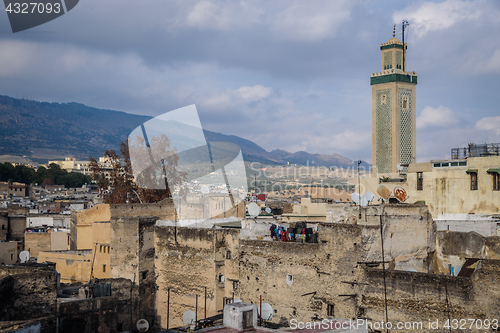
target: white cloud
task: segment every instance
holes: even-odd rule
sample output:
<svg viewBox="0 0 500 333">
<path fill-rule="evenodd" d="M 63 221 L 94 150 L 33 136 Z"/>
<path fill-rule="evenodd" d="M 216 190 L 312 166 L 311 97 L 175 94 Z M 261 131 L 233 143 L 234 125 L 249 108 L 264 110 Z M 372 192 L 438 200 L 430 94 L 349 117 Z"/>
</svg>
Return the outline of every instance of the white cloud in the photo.
<svg viewBox="0 0 500 333">
<path fill-rule="evenodd" d="M 253 101 L 260 100 L 269 96 L 272 94 L 272 88 L 270 87 L 264 87 L 261 85 L 257 85 L 252 87 L 248 86 L 243 86 L 238 89 L 238 91 L 243 99 L 246 101 Z"/>
<path fill-rule="evenodd" d="M 205 100 L 204 104 L 208 107 L 213 108 L 227 108 L 237 106 L 249 102 L 259 101 L 270 96 L 274 90 L 270 87 L 265 87 L 261 85 L 256 85 L 252 87 L 248 86 L 243 86 L 238 89 L 226 89 L 225 91 L 217 93 L 216 95 Z"/>
<path fill-rule="evenodd" d="M 481 0 L 473 1 L 451 0 L 447 0 L 439 3 L 429 2 L 424 2 L 420 4 L 394 13 L 393 18 L 394 22 L 398 24 L 404 19 L 408 20 L 411 24 L 411 28 L 417 37 L 421 37 L 430 32 L 449 28 L 460 22 L 467 21 L 476 21 L 481 17 L 489 14 L 487 3 Z"/>
<path fill-rule="evenodd" d="M 314 41 L 335 35 L 340 25 L 350 18 L 351 10 L 356 2 L 351 0 L 338 0 L 333 2 L 328 0 L 320 0 L 304 2 L 297 0 L 277 1 L 272 3 L 264 1 L 245 1 L 235 2 L 202 0 L 183 10 L 187 14 L 181 19 L 176 19 L 176 26 L 183 26 L 194 27 L 201 30 L 208 29 L 228 31 L 247 29 L 251 27 L 258 27 L 271 30 L 280 36 L 290 40 Z"/>
<path fill-rule="evenodd" d="M 417 129 L 423 129 L 429 127 L 449 127 L 458 124 L 459 120 L 457 116 L 453 112 L 450 108 L 442 106 L 435 108 L 430 106 L 426 106 L 422 111 L 419 117 L 416 119 L 417 123 L 416 125 Z"/>
<path fill-rule="evenodd" d="M 286 8 L 277 12 L 273 18 L 272 25 L 275 31 L 287 36 L 291 39 L 304 40 L 319 40 L 336 34 L 337 30 L 341 24 L 350 18 L 351 9 L 355 1 L 318 1 L 312 2 L 296 1 L 292 3 L 286 1 Z"/>
<path fill-rule="evenodd" d="M 500 116 L 495 116 L 497 117 L 485 117 L 477 121 L 475 125 L 475 128 L 481 130 L 491 131 L 495 133 L 496 135 L 500 135 Z"/>
</svg>

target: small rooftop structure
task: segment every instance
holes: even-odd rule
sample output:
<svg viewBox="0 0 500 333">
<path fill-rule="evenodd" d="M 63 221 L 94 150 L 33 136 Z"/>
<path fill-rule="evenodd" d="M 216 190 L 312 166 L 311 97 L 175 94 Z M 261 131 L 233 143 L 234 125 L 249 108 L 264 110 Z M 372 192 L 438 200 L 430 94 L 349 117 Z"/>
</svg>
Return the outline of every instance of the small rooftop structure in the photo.
<svg viewBox="0 0 500 333">
<path fill-rule="evenodd" d="M 468 143 L 468 147 L 458 148 L 451 148 L 451 159 L 464 159 L 470 157 L 499 156 L 500 147 L 500 143 L 480 144 L 472 143 Z"/>
</svg>

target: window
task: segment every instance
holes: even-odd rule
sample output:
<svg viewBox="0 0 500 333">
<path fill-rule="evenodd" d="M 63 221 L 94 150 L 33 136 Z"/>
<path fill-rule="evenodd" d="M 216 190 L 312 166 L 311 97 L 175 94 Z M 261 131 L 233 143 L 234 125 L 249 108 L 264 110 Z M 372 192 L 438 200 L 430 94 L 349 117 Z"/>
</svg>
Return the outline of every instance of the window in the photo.
<svg viewBox="0 0 500 333">
<path fill-rule="evenodd" d="M 237 281 L 233 281 L 233 290 L 236 290 L 238 286 L 238 282 Z"/>
<path fill-rule="evenodd" d="M 224 275 L 223 274 L 219 274 L 218 279 L 218 280 L 220 283 L 224 283 L 225 279 Z"/>
<path fill-rule="evenodd" d="M 423 172 L 417 172 L 417 190 L 423 190 Z"/>
<path fill-rule="evenodd" d="M 224 304 L 229 304 L 233 303 L 233 299 L 229 297 L 224 297 Z"/>
<path fill-rule="evenodd" d="M 4 225 L 2 225 L 2 230 L 4 230 Z"/>
<path fill-rule="evenodd" d="M 493 190 L 498 191 L 500 190 L 500 177 L 499 173 L 496 172 L 492 172 L 493 184 Z"/>
<path fill-rule="evenodd" d="M 381 97 L 381 103 L 382 105 L 386 105 L 386 96 L 384 93 Z"/>
<path fill-rule="evenodd" d="M 147 274 L 148 271 L 143 271 L 142 273 L 142 277 L 143 281 L 145 278 L 146 280 Z"/>
<path fill-rule="evenodd" d="M 471 180 L 470 190 L 478 190 L 477 175 L 477 173 L 475 172 L 470 172 L 470 182 Z"/>
<path fill-rule="evenodd" d="M 103 272 L 106 272 L 106 264 L 103 264 Z"/>
<path fill-rule="evenodd" d="M 291 286 L 293 283 L 293 276 L 289 274 L 286 277 L 286 282 L 288 286 Z"/>
<path fill-rule="evenodd" d="M 231 259 L 231 252 L 228 250 L 226 253 L 226 259 Z"/>
<path fill-rule="evenodd" d="M 333 317 L 334 315 L 334 305 L 332 304 L 328 304 L 327 307 L 327 316 Z"/>
<path fill-rule="evenodd" d="M 402 103 L 402 107 L 403 109 L 407 109 L 408 107 L 408 99 L 405 95 L 405 97 L 403 97 Z"/>
</svg>

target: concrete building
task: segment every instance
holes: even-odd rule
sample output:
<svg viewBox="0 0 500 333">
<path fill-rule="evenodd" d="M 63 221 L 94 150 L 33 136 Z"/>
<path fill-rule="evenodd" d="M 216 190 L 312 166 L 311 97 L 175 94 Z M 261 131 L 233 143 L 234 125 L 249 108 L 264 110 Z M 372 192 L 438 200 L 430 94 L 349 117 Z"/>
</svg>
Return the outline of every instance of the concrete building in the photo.
<svg viewBox="0 0 500 333">
<path fill-rule="evenodd" d="M 9 197 L 25 197 L 26 195 L 26 184 L 15 182 L 0 182 L 0 199 L 5 199 Z"/>
<path fill-rule="evenodd" d="M 381 44 L 380 48 L 382 57 L 381 72 L 371 74 L 370 83 L 372 87 L 372 144 L 373 168 L 379 173 L 398 173 L 397 164 L 407 165 L 416 161 L 416 94 L 417 74 L 406 70 L 406 45 L 393 36 L 388 42 Z"/>
<path fill-rule="evenodd" d="M 411 164 L 408 171 L 405 187 L 411 202 L 424 201 L 428 205 L 432 215 L 437 217 L 441 215 L 452 214 L 500 214 L 500 156 L 487 156 L 483 157 L 469 157 L 465 159 L 458 159 L 434 161 L 422 163 Z"/>
<path fill-rule="evenodd" d="M 47 251 L 62 251 L 69 250 L 70 242 L 70 235 L 69 230 L 65 229 L 47 228 L 28 228 L 25 233 L 24 246 L 25 250 L 30 252 L 31 257 L 38 258 L 40 252 Z"/>
<path fill-rule="evenodd" d="M 86 161 L 78 160 L 77 161 L 75 157 L 66 157 L 64 161 L 58 160 L 49 161 L 48 164 L 49 165 L 53 163 L 56 164 L 62 169 L 66 170 L 68 172 L 76 172 L 81 173 L 85 175 L 89 175 L 89 177 L 92 173 L 90 169 L 90 161 Z"/>
</svg>

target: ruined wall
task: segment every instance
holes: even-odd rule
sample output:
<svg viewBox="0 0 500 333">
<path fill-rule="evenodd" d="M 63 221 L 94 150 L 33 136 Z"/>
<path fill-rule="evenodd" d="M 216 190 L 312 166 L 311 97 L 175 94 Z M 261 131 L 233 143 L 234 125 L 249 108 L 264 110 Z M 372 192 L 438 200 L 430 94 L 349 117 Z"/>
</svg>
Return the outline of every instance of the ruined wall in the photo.
<svg viewBox="0 0 500 333">
<path fill-rule="evenodd" d="M 275 312 L 271 321 L 277 323 L 288 324 L 288 320 L 295 319 L 302 321 L 320 320 L 324 318 L 350 318 L 355 317 L 357 303 L 348 296 L 344 296 L 352 293 L 350 284 L 345 282 L 356 281 L 359 274 L 359 266 L 357 262 L 361 260 L 361 248 L 362 234 L 361 229 L 358 225 L 336 224 L 321 224 L 318 231 L 319 243 L 272 242 L 253 240 L 242 241 L 240 260 L 240 287 L 237 292 L 238 297 L 245 302 L 259 303 L 260 297 L 273 306 Z M 333 316 L 327 316 L 328 307 L 333 307 Z"/>
<path fill-rule="evenodd" d="M 443 326 L 447 319 L 495 319 L 499 317 L 500 311 L 498 306 L 500 298 L 500 260 L 484 260 L 470 278 L 412 272 L 392 271 L 387 271 L 385 275 L 387 294 L 388 320 L 392 322 L 422 322 L 424 329 L 419 331 L 426 332 L 445 331 Z M 361 298 L 362 316 L 377 321 L 385 320 L 384 274 L 382 270 L 366 268 L 363 279 L 367 283 L 360 288 Z M 439 320 L 441 330 L 428 330 L 428 320 L 434 321 Z M 474 326 L 470 328 L 470 322 L 467 323 L 465 331 L 472 332 L 485 332 L 484 328 L 480 330 Z"/>
<path fill-rule="evenodd" d="M 36 318 L 51 316 L 55 315 L 56 308 L 57 276 L 53 265 L 15 265 L 13 266 L 0 266 L 0 303 L 0 321 L 26 320 Z"/>
<path fill-rule="evenodd" d="M 198 295 L 198 318 L 203 319 L 205 312 L 205 287 L 207 292 L 206 307 L 207 316 L 211 316 L 221 313 L 226 298 L 231 298 L 235 290 L 239 290 L 238 266 L 239 252 L 239 229 L 205 229 L 156 226 L 155 231 L 155 243 L 157 258 L 155 263 L 157 274 L 157 284 L 158 288 L 156 300 L 157 313 L 161 315 L 161 328 L 167 328 L 167 308 L 168 292 L 170 288 L 170 302 L 169 327 L 183 326 L 182 316 L 185 311 L 190 310 L 196 311 L 196 295 Z"/>
<path fill-rule="evenodd" d="M 385 260 L 391 262 L 387 267 L 391 269 L 401 270 L 414 269 L 420 272 L 428 272 L 433 270 L 428 257 L 435 250 L 435 225 L 429 212 L 426 205 L 390 204 L 372 206 L 362 210 L 362 218 L 358 220 L 358 225 L 362 226 L 363 261 L 382 261 L 381 254 L 380 229 L 380 223 L 383 223 L 383 232 Z"/>
<path fill-rule="evenodd" d="M 156 216 L 160 218 L 160 219 L 171 220 L 175 218 L 175 207 L 172 199 L 165 199 L 160 202 L 156 203 L 146 204 L 113 204 L 109 205 L 110 213 L 112 217 L 135 217 L 152 216 Z M 104 221 L 110 221 L 109 220 L 102 220 Z"/>
<path fill-rule="evenodd" d="M 60 299 L 58 303 L 59 321 L 59 328 L 60 332 L 71 332 L 86 333 L 99 332 L 104 333 L 111 332 L 134 331 L 136 322 L 132 322 L 132 317 L 137 317 L 138 305 L 130 298 L 138 295 L 137 291 L 130 280 L 122 279 L 101 279 L 98 283 L 107 283 L 111 284 L 111 296 L 85 299 L 71 300 Z"/>
<path fill-rule="evenodd" d="M 455 276 L 459 273 L 461 267 L 465 262 L 467 258 L 500 259 L 500 237 L 495 236 L 491 237 L 485 237 L 475 232 L 470 232 L 438 231 L 436 234 L 436 249 L 434 259 L 434 269 L 436 273 L 449 274 L 450 272 L 448 265 L 454 267 Z"/>
<path fill-rule="evenodd" d="M 138 308 L 137 312 L 134 312 L 132 318 L 134 323 L 141 318 L 146 318 L 153 327 L 157 327 L 156 311 L 154 302 L 156 293 L 155 276 L 156 276 L 154 262 L 155 253 L 154 240 L 154 229 L 155 223 L 158 217 L 111 217 L 110 233 L 111 243 L 110 252 L 111 278 L 122 278 L 129 279 L 133 284 L 138 286 L 137 290 L 137 294 L 134 298 Z"/>
</svg>

